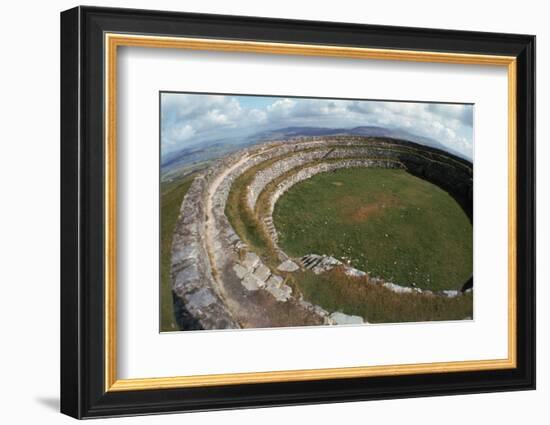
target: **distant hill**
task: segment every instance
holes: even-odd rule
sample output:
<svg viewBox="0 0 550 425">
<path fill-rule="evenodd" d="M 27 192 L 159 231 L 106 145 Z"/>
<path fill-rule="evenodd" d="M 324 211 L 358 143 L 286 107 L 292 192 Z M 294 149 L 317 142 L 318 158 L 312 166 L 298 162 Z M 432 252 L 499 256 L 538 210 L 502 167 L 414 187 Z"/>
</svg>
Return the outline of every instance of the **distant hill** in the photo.
<svg viewBox="0 0 550 425">
<path fill-rule="evenodd" d="M 406 140 L 414 142 L 446 151 L 463 158 L 466 158 L 463 154 L 448 148 L 435 140 L 427 137 L 419 136 L 413 133 L 397 129 L 392 129 L 376 126 L 360 126 L 351 128 L 334 128 L 312 127 L 290 127 L 259 133 L 253 136 L 262 141 L 273 140 L 284 138 L 306 136 L 354 135 L 376 137 L 385 137 Z"/>
<path fill-rule="evenodd" d="M 351 135 L 377 137 L 385 137 L 406 140 L 442 150 L 463 158 L 469 159 L 462 154 L 446 147 L 433 139 L 416 135 L 407 131 L 374 126 L 359 126 L 351 128 L 300 127 L 289 127 L 261 132 L 245 137 L 212 140 L 163 155 L 161 159 L 161 167 L 163 175 L 178 168 L 216 159 L 242 148 L 263 142 L 298 137 L 319 136 Z"/>
<path fill-rule="evenodd" d="M 253 144 L 246 139 L 238 138 L 229 138 L 222 140 L 213 140 L 207 141 L 185 148 L 167 153 L 161 156 L 161 174 L 165 174 L 181 167 L 213 160 L 219 158 L 249 145 Z"/>
<path fill-rule="evenodd" d="M 274 130 L 270 130 L 255 134 L 251 137 L 261 140 L 274 140 L 280 138 L 285 138 L 305 136 L 325 136 L 341 134 L 349 134 L 349 130 L 340 128 L 308 127 L 287 127 Z"/>
</svg>

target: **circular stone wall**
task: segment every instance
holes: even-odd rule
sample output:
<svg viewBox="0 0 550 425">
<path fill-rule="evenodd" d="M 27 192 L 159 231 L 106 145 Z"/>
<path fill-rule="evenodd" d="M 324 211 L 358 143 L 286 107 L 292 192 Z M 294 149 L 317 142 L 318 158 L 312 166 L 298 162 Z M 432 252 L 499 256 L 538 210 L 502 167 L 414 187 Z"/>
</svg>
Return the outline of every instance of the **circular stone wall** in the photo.
<svg viewBox="0 0 550 425">
<path fill-rule="evenodd" d="M 183 201 L 173 240 L 171 276 L 177 320 L 182 329 L 218 329 L 246 327 L 300 326 L 322 324 L 358 323 L 369 320 L 368 314 L 354 315 L 313 304 L 293 284 L 294 276 L 312 271 L 316 274 L 339 270 L 354 279 L 366 279 L 368 272 L 353 268 L 324 253 L 312 253 L 304 258 L 291 258 L 280 248 L 278 234 L 272 219 L 273 209 L 278 199 L 295 184 L 318 174 L 334 170 L 360 167 L 400 169 L 436 185 L 450 194 L 461 207 L 470 221 L 472 216 L 472 164 L 445 152 L 407 142 L 388 139 L 357 137 L 330 137 L 279 141 L 256 146 L 225 157 L 197 176 Z M 422 303 L 452 303 L 451 298 L 461 298 L 460 291 L 433 292 L 420 290 L 405 282 L 397 283 L 371 278 L 368 283 L 378 285 L 386 293 L 398 294 L 403 297 L 421 297 Z"/>
</svg>

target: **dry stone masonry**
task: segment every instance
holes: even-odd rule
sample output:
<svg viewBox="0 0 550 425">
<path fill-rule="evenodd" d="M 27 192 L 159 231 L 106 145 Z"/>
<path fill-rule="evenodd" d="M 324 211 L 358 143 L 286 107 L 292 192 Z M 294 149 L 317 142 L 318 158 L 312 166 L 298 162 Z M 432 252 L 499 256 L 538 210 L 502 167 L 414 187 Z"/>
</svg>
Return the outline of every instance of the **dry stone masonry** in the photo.
<svg viewBox="0 0 550 425">
<path fill-rule="evenodd" d="M 363 318 L 338 312 L 329 312 L 302 299 L 286 282 L 286 276 L 303 268 L 322 273 L 340 265 L 349 276 L 361 277 L 367 275 L 367 271 L 356 270 L 331 257 L 313 253 L 301 258 L 289 258 L 278 246 L 278 238 L 272 215 L 277 200 L 294 185 L 317 174 L 343 168 L 359 167 L 402 168 L 445 189 L 456 199 L 471 220 L 472 216 L 472 166 L 469 162 L 442 151 L 403 141 L 390 139 L 342 136 L 336 137 L 303 138 L 265 143 L 235 153 L 217 161 L 196 176 L 182 203 L 173 239 L 171 265 L 171 278 L 176 318 L 181 329 L 223 329 L 245 327 L 264 327 L 321 324 L 352 324 L 365 323 Z M 278 254 L 280 262 L 277 267 L 271 268 L 243 242 L 231 225 L 225 213 L 228 197 L 235 180 L 254 167 L 258 168 L 246 190 L 246 203 L 252 212 L 259 213 L 258 199 L 271 183 L 277 184 L 268 194 L 268 207 L 258 217 Z M 394 292 L 419 292 L 417 288 L 396 285 L 390 282 L 379 282 Z M 460 296 L 460 291 L 445 291 L 438 296 Z"/>
</svg>

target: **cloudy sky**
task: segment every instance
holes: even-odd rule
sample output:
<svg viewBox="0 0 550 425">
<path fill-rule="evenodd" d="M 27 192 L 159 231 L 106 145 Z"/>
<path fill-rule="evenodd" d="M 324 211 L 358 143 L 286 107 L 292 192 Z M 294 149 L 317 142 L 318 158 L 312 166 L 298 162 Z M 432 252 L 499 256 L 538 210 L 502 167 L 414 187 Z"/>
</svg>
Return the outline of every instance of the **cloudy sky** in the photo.
<svg viewBox="0 0 550 425">
<path fill-rule="evenodd" d="M 302 126 L 336 128 L 350 128 L 360 126 L 376 126 L 396 130 L 403 130 L 421 137 L 428 137 L 453 150 L 458 152 L 471 159 L 473 155 L 473 105 L 465 105 L 403 102 L 368 101 L 272 97 L 258 96 L 235 96 L 171 93 L 161 93 L 161 142 L 163 155 L 170 152 L 211 140 L 232 140 L 236 138 L 249 136 L 259 132 L 288 127 Z"/>
</svg>

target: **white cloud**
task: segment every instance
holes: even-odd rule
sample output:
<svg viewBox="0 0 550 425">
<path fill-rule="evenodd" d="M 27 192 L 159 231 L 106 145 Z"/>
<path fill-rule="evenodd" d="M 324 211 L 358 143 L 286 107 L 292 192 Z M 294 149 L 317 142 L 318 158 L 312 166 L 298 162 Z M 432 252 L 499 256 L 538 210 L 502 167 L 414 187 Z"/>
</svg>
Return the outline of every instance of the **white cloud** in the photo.
<svg viewBox="0 0 550 425">
<path fill-rule="evenodd" d="M 348 128 L 358 126 L 378 126 L 406 131 L 415 135 L 432 139 L 451 149 L 472 158 L 473 120 L 472 105 L 439 104 L 407 102 L 355 101 L 320 99 L 277 98 L 271 103 L 260 107 L 242 106 L 236 96 L 182 94 L 162 94 L 162 145 L 170 150 L 176 147 L 211 139 L 221 139 L 230 135 L 245 135 L 265 130 L 294 126 L 309 126 L 339 128 Z"/>
<path fill-rule="evenodd" d="M 195 136 L 195 131 L 191 125 L 187 124 L 184 125 L 179 127 L 174 127 L 175 138 L 182 140 L 186 140 L 191 138 L 194 134 Z"/>
</svg>

